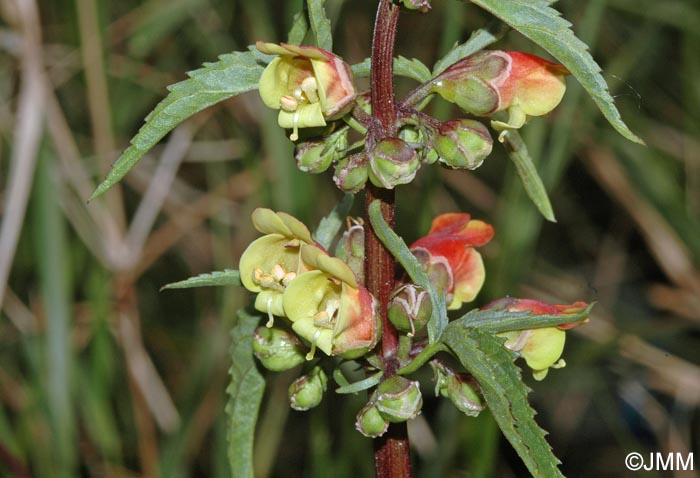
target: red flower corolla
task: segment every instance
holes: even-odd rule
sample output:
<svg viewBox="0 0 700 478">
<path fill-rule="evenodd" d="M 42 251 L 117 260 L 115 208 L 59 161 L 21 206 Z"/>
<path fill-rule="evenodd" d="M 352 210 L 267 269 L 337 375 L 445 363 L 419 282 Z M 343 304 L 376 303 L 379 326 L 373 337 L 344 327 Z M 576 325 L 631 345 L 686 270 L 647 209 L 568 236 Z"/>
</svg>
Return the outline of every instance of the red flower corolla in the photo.
<svg viewBox="0 0 700 478">
<path fill-rule="evenodd" d="M 429 234 L 415 242 L 409 247 L 426 269 L 435 286 L 445 290 L 450 309 L 458 309 L 462 304 L 473 300 L 483 285 L 485 272 L 481 256 L 474 248 L 488 243 L 494 235 L 493 226 L 479 220 L 472 220 L 468 213 L 447 213 L 437 217 L 433 220 Z"/>
</svg>

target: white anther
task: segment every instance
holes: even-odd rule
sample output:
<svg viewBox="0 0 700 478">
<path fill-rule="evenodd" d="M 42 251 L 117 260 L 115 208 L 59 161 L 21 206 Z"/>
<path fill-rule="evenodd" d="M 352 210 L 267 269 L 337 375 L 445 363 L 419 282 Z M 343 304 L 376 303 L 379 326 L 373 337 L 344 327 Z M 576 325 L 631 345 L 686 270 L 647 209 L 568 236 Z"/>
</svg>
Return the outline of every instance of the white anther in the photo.
<svg viewBox="0 0 700 478">
<path fill-rule="evenodd" d="M 284 275 L 284 276 L 281 281 L 282 285 L 287 286 L 288 286 L 290 282 L 296 278 L 297 274 L 294 272 L 289 272 Z"/>
<path fill-rule="evenodd" d="M 301 102 L 304 100 L 303 95 L 304 92 L 303 91 L 302 87 L 298 87 L 294 89 L 293 93 L 294 97 L 297 101 Z"/>
<path fill-rule="evenodd" d="M 279 282 L 282 281 L 286 273 L 286 271 L 284 267 L 280 264 L 276 264 L 272 269 L 271 274 L 275 281 Z"/>
<path fill-rule="evenodd" d="M 318 89 L 316 79 L 313 77 L 308 77 L 302 81 L 301 88 L 310 103 L 316 103 L 320 100 L 317 92 Z"/>
</svg>

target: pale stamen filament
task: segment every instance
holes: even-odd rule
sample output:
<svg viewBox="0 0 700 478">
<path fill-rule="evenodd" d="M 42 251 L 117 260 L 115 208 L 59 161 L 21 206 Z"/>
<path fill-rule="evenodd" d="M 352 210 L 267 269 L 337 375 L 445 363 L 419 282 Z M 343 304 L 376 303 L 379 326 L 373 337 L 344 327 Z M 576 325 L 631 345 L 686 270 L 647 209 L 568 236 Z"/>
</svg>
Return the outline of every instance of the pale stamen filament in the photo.
<svg viewBox="0 0 700 478">
<path fill-rule="evenodd" d="M 271 311 L 271 309 L 272 297 L 269 297 L 266 302 L 268 317 L 268 322 L 266 323 L 266 327 L 268 328 L 272 328 L 274 324 L 274 317 Z"/>
<path fill-rule="evenodd" d="M 293 130 L 291 136 L 290 134 L 290 139 L 291 141 L 295 141 L 299 139 L 298 131 L 299 113 L 298 111 L 294 111 L 293 122 Z"/>
<path fill-rule="evenodd" d="M 320 335 L 321 331 L 317 330 L 315 333 L 313 338 L 311 342 L 311 348 L 310 350 L 305 357 L 307 361 L 309 361 L 313 359 L 315 354 L 316 348 L 316 342 L 318 339 Z"/>
<path fill-rule="evenodd" d="M 306 96 L 307 100 L 311 103 L 317 103 L 319 100 L 317 83 L 315 78 L 310 76 L 303 80 L 301 86 L 302 90 Z"/>
</svg>

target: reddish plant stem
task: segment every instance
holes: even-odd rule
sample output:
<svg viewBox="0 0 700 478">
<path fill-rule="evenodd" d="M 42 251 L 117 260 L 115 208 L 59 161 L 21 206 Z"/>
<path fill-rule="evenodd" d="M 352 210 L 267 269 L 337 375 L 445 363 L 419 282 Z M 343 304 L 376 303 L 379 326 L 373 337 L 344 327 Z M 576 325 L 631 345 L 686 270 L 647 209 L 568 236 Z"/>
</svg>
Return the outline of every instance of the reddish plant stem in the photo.
<svg viewBox="0 0 700 478">
<path fill-rule="evenodd" d="M 371 95 L 372 115 L 375 121 L 368 130 L 368 147 L 384 138 L 397 136 L 397 111 L 394 97 L 393 64 L 394 48 L 399 11 L 399 7 L 392 4 L 391 0 L 380 0 L 374 28 L 371 65 Z M 398 347 L 398 332 L 387 319 L 387 307 L 394 284 L 394 259 L 390 252 L 383 246 L 374 232 L 367 217 L 365 237 L 365 268 L 366 286 L 379 302 L 383 331 L 383 335 L 380 350 L 386 378 L 392 376 L 397 368 L 396 352 Z M 406 423 L 390 424 L 388 432 L 374 441 L 375 457 L 375 470 L 377 478 L 410 478 L 411 474 L 410 451 Z M 382 216 L 393 229 L 394 223 L 395 198 L 394 191 L 380 188 L 368 183 L 365 199 L 367 208 L 374 200 L 380 200 Z"/>
</svg>

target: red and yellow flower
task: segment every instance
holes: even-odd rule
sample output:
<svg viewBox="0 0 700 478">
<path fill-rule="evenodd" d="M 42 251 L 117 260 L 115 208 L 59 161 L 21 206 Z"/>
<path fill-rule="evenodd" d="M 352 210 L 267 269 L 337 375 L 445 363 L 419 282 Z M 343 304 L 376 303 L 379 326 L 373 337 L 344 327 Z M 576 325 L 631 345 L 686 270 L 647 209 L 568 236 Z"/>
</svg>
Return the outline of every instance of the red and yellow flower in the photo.
<svg viewBox="0 0 700 478">
<path fill-rule="evenodd" d="M 409 247 L 423 265 L 436 288 L 445 290 L 449 309 L 457 309 L 465 302 L 470 302 L 475 298 L 482 286 L 485 278 L 485 272 L 481 255 L 473 248 L 489 243 L 494 233 L 492 226 L 480 220 L 472 220 L 468 213 L 447 213 L 437 217 L 433 220 L 429 234 L 415 242 Z"/>
</svg>

